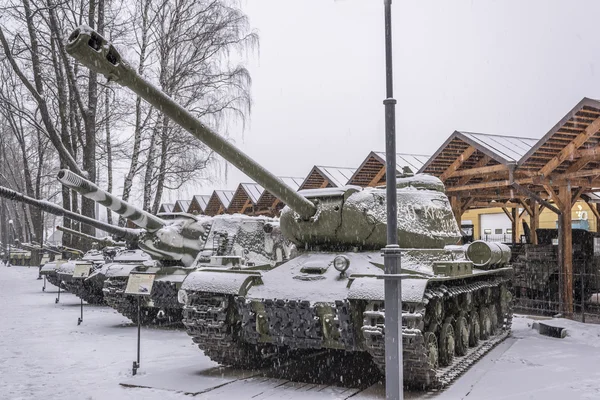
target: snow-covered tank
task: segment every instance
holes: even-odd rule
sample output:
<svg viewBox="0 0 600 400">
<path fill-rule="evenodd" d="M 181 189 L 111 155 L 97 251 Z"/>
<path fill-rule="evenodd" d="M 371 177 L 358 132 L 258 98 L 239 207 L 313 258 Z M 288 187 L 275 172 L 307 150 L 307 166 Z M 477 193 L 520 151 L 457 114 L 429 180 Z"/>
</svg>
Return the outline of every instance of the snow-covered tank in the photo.
<svg viewBox="0 0 600 400">
<path fill-rule="evenodd" d="M 104 284 L 105 276 L 95 272 L 100 270 L 106 261 L 110 260 L 112 251 L 115 246 L 125 246 L 124 242 L 116 242 L 109 237 L 99 238 L 61 226 L 57 226 L 56 229 L 68 234 L 86 239 L 93 242 L 94 248 L 85 253 L 81 259 L 71 260 L 58 266 L 56 270 L 58 276 L 67 291 L 68 291 L 90 304 L 104 304 L 103 288 Z M 77 265 L 90 265 L 90 276 L 82 279 L 74 277 L 75 269 Z M 104 251 L 107 249 L 111 251 Z"/>
<path fill-rule="evenodd" d="M 320 351 L 327 349 L 368 354 L 383 372 L 385 364 L 384 350 L 385 318 L 383 263 L 380 249 L 386 246 L 386 194 L 384 188 L 343 187 L 298 193 L 212 130 L 138 74 L 103 37 L 88 27 L 79 27 L 70 36 L 66 51 L 87 67 L 132 90 L 246 174 L 287 205 L 281 214 L 281 232 L 301 250 L 297 257 L 268 271 L 203 267 L 189 275 L 183 283 L 179 298 L 184 305 L 184 323 L 194 342 L 212 359 L 222 364 L 243 367 L 278 362 L 279 357 L 294 353 L 296 349 Z M 433 176 L 405 176 L 398 183 L 398 243 L 402 250 L 402 273 L 409 277 L 402 281 L 402 334 L 404 358 L 405 384 L 416 386 L 440 386 L 452 379 L 508 334 L 511 322 L 510 267 L 503 264 L 491 265 L 485 270 L 474 268 L 473 263 L 465 258 L 463 249 L 454 245 L 460 240 L 460 232 L 441 181 Z"/>
<path fill-rule="evenodd" d="M 197 268 L 198 262 L 210 262 L 212 256 L 220 256 L 221 267 L 225 267 L 232 257 L 241 264 L 255 268 L 269 268 L 288 259 L 294 246 L 281 235 L 278 221 L 272 218 L 240 215 L 227 215 L 211 217 L 184 213 L 162 213 L 156 216 L 136 208 L 101 189 L 91 182 L 67 170 L 60 170 L 58 176 L 59 181 L 64 185 L 130 219 L 143 229 L 137 241 L 137 246 L 152 257 L 153 262 L 119 264 L 119 268 L 111 267 L 107 272 L 107 280 L 104 285 L 104 297 L 112 297 L 107 301 L 125 316 L 131 317 L 130 299 L 123 298 L 129 275 L 132 271 L 156 274 L 150 297 L 144 301 L 143 307 L 144 323 L 165 323 L 180 322 L 182 307 L 177 298 L 178 291 L 185 277 Z M 227 262 L 223 263 L 223 256 Z"/>
</svg>

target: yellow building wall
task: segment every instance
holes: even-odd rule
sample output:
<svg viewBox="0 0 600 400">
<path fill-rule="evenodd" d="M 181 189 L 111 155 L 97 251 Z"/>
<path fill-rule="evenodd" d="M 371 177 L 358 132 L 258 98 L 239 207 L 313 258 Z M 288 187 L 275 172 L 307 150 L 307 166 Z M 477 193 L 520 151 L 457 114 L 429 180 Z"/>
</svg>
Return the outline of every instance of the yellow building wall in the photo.
<svg viewBox="0 0 600 400">
<path fill-rule="evenodd" d="M 474 226 L 474 233 L 477 238 L 481 237 L 480 224 L 480 215 L 485 214 L 503 213 L 502 208 L 496 207 L 498 208 L 476 209 L 472 209 L 465 212 L 460 220 L 465 221 L 471 220 Z M 583 201 L 577 201 L 572 210 L 572 219 L 575 220 L 586 215 L 581 213 L 583 212 L 587 213 L 587 219 L 589 223 L 589 227 L 590 231 L 597 232 L 597 221 L 588 204 Z M 545 208 L 541 213 L 539 219 L 539 228 L 550 229 L 556 229 L 557 214 Z M 529 215 L 525 212 L 521 221 L 524 220 L 531 226 L 529 219 Z M 522 234 L 522 221 L 518 228 L 518 235 Z"/>
</svg>

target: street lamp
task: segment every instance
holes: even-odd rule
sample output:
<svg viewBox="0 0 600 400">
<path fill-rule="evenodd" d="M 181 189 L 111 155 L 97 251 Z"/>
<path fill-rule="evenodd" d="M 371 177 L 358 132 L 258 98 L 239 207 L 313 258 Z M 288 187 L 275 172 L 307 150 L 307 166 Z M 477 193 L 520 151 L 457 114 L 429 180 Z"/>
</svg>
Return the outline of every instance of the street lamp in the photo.
<svg viewBox="0 0 600 400">
<path fill-rule="evenodd" d="M 403 400 L 402 324 L 401 285 L 401 253 L 398 244 L 397 219 L 396 164 L 395 109 L 396 101 L 393 97 L 392 39 L 391 8 L 392 0 L 384 0 L 385 38 L 386 72 L 386 97 L 383 102 L 385 107 L 386 174 L 387 222 L 387 245 L 383 250 L 385 274 L 385 357 L 386 392 L 386 400 Z"/>
<path fill-rule="evenodd" d="M 13 220 L 11 219 L 7 222 L 9 223 L 8 244 L 8 248 L 7 253 L 8 257 L 7 258 L 7 267 L 10 267 L 10 258 L 11 244 L 13 240 L 12 236 L 13 224 Z"/>
</svg>

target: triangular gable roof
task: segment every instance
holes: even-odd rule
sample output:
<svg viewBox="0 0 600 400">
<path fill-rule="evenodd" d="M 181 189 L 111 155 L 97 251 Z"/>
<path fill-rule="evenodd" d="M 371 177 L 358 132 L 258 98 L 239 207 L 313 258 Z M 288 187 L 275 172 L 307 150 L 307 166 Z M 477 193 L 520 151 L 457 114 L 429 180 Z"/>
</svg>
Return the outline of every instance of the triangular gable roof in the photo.
<svg viewBox="0 0 600 400">
<path fill-rule="evenodd" d="M 244 190 L 247 194 L 253 204 L 256 204 L 264 191 L 263 187 L 256 183 L 241 183 L 240 185 Z"/>
<path fill-rule="evenodd" d="M 261 211 L 268 210 L 272 208 L 277 199 L 274 195 L 267 190 L 264 190 L 261 195 L 256 204 L 256 210 Z M 293 177 L 277 177 L 295 191 L 297 191 L 302 184 L 305 178 Z M 283 203 L 278 202 L 276 209 L 280 209 L 284 207 Z M 276 210 L 271 210 L 273 211 L 268 214 L 273 215 L 277 214 Z"/>
<path fill-rule="evenodd" d="M 355 168 L 341 167 L 332 167 L 315 165 L 300 187 L 299 189 L 311 189 L 323 187 L 338 187 L 345 186 L 356 170 Z"/>
<path fill-rule="evenodd" d="M 424 164 L 430 157 L 426 155 L 418 155 L 412 154 L 396 153 L 396 164 L 398 172 L 402 172 L 402 167 L 409 167 L 413 173 L 416 173 Z M 386 152 L 371 152 L 380 158 L 384 165 L 386 161 Z"/>
<path fill-rule="evenodd" d="M 461 164 L 460 169 L 467 169 L 476 164 L 479 160 L 485 156 L 491 158 L 488 164 L 501 164 L 505 165 L 514 164 L 537 142 L 537 139 L 512 136 L 494 135 L 459 131 L 455 131 L 450 136 L 427 162 L 420 168 L 419 173 L 426 173 L 439 176 L 451 166 L 453 162 L 472 146 L 474 150 L 471 156 Z"/>
<path fill-rule="evenodd" d="M 230 203 L 232 196 L 233 198 L 234 191 L 230 190 L 214 190 L 209 200 L 205 209 L 205 215 L 213 216 L 226 211 Z"/>
<path fill-rule="evenodd" d="M 159 209 L 159 213 L 169 213 L 173 212 L 173 209 L 175 205 L 172 203 L 162 203 Z"/>
<path fill-rule="evenodd" d="M 219 199 L 225 208 L 229 207 L 229 205 L 232 199 L 235 192 L 236 191 L 230 190 L 215 190 L 215 194 L 219 197 Z"/>
<path fill-rule="evenodd" d="M 573 143 L 578 142 L 573 150 L 583 150 L 597 148 L 600 144 L 600 139 L 597 128 L 586 137 L 582 134 L 589 129 L 594 130 L 594 126 L 590 127 L 594 122 L 597 126 L 600 115 L 600 101 L 588 98 L 584 98 L 574 107 L 537 142 L 518 162 L 519 169 L 528 171 L 541 172 L 546 165 L 557 156 L 562 158 L 556 160 L 557 164 L 551 171 L 563 172 L 575 162 L 574 157 L 561 157 L 560 153 L 569 151 L 566 147 Z M 598 168 L 599 163 L 592 161 L 585 167 L 581 168 L 581 170 Z"/>
<path fill-rule="evenodd" d="M 194 195 L 190 203 L 190 205 L 187 212 L 191 214 L 203 214 L 210 199 L 211 195 Z"/>
<path fill-rule="evenodd" d="M 348 185 L 369 186 L 375 186 L 385 181 L 386 156 L 385 152 L 379 152 L 371 151 L 352 176 L 347 183 Z M 396 166 L 397 172 L 403 172 L 404 167 L 408 167 L 415 174 L 429 158 L 430 156 L 398 153 L 396 155 Z"/>
<path fill-rule="evenodd" d="M 237 188 L 232 198 L 228 207 L 228 213 L 245 213 L 248 211 L 252 212 L 257 203 L 260 196 L 264 191 L 263 187 L 255 183 L 240 183 Z"/>
<path fill-rule="evenodd" d="M 190 200 L 177 200 L 173 209 L 172 212 L 187 212 L 191 202 Z"/>
</svg>

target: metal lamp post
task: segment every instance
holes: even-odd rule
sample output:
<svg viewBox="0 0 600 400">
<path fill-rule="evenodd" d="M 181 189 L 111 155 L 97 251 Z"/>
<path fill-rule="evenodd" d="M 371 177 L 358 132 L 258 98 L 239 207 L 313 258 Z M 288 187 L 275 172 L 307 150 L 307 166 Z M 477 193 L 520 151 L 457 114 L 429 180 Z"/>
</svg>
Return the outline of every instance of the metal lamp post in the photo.
<svg viewBox="0 0 600 400">
<path fill-rule="evenodd" d="M 385 35 L 386 71 L 386 98 L 383 102 L 385 107 L 386 174 L 387 220 L 387 246 L 383 249 L 385 273 L 385 350 L 386 399 L 391 400 L 403 400 L 402 325 L 401 284 L 401 255 L 398 243 L 397 221 L 396 162 L 395 113 L 395 107 L 396 101 L 393 97 L 392 39 L 391 8 L 392 0 L 384 0 Z"/>
<path fill-rule="evenodd" d="M 11 244 L 13 240 L 12 234 L 13 228 L 14 230 L 13 224 L 13 220 L 11 219 L 8 221 L 9 225 L 8 241 L 7 252 L 7 262 L 6 266 L 8 267 L 12 266 L 10 264 L 10 258 Z"/>
</svg>

